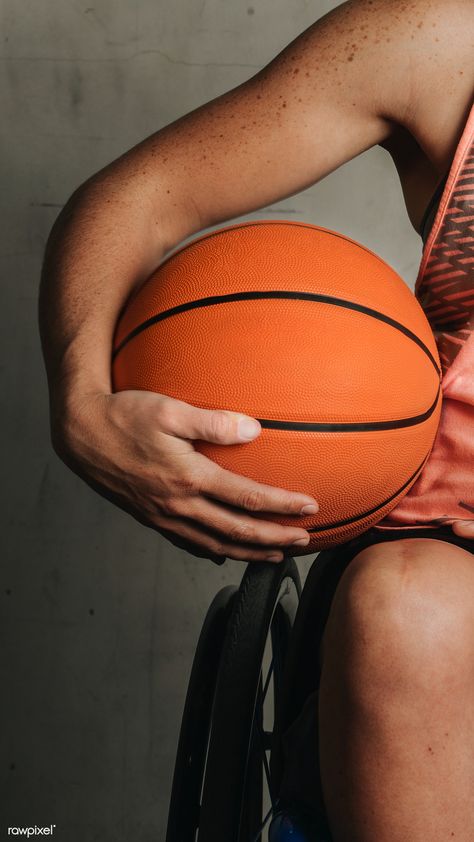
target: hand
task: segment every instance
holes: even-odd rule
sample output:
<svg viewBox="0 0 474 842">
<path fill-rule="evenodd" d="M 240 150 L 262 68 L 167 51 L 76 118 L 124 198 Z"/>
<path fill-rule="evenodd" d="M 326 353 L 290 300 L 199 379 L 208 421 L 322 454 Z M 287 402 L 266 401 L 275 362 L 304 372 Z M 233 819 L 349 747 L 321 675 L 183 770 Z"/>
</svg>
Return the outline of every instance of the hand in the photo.
<svg viewBox="0 0 474 842">
<path fill-rule="evenodd" d="M 269 560 L 280 561 L 283 557 L 282 551 L 297 541 L 309 542 L 309 532 L 299 527 L 284 526 L 264 519 L 265 512 L 300 515 L 303 505 L 318 505 L 312 497 L 262 484 L 222 468 L 195 449 L 191 441 L 198 439 L 221 444 L 233 444 L 251 440 L 255 435 L 243 439 L 239 435 L 239 422 L 247 417 L 230 411 L 201 409 L 167 396 L 145 391 L 130 390 L 111 394 L 90 394 L 53 409 L 51 431 L 54 450 L 91 488 L 130 514 L 142 524 L 156 530 L 177 546 L 199 556 L 219 561 L 226 557 L 247 561 Z M 256 435 L 261 431 L 256 421 Z"/>
</svg>

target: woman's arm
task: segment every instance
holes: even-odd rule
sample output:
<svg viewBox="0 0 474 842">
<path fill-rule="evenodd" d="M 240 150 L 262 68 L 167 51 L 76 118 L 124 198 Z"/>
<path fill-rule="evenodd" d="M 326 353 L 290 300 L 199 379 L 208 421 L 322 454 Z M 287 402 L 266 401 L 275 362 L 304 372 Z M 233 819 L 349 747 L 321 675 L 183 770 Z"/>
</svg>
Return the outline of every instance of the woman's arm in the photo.
<svg viewBox="0 0 474 842">
<path fill-rule="evenodd" d="M 134 287 L 149 275 L 169 249 L 194 232 L 257 209 L 306 188 L 363 151 L 387 138 L 394 125 L 387 116 L 407 109 L 406 95 L 399 104 L 387 89 L 400 90 L 399 79 L 390 80 L 390 55 L 376 47 L 377 17 L 363 1 L 344 4 L 312 25 L 254 77 L 153 134 L 96 174 L 72 196 L 53 227 L 46 250 L 40 293 L 40 325 L 47 369 L 54 396 L 67 396 L 94 389 L 110 389 L 109 353 L 117 314 Z M 383 10 L 384 24 L 390 18 Z"/>
<path fill-rule="evenodd" d="M 41 281 L 39 311 L 41 336 L 50 392 L 52 441 L 61 457 L 96 490 L 143 522 L 167 535 L 174 534 L 221 556 L 262 558 L 262 552 L 308 533 L 255 518 L 255 512 L 299 512 L 303 502 L 312 502 L 302 495 L 271 488 L 227 472 L 194 451 L 188 440 L 198 437 L 229 444 L 238 441 L 238 413 L 210 412 L 146 392 L 111 393 L 110 366 L 112 339 L 117 316 L 132 290 L 152 273 L 166 252 L 193 233 L 254 210 L 304 189 L 363 151 L 388 137 L 396 120 L 402 121 L 411 104 L 397 74 L 408 65 L 398 57 L 395 27 L 390 47 L 379 47 L 378 28 L 390 19 L 386 4 L 354 0 L 339 7 L 306 30 L 254 77 L 153 134 L 88 180 L 74 193 L 55 223 L 47 245 Z M 219 502 L 205 504 L 204 495 Z M 189 447 L 183 459 L 183 438 Z"/>
</svg>

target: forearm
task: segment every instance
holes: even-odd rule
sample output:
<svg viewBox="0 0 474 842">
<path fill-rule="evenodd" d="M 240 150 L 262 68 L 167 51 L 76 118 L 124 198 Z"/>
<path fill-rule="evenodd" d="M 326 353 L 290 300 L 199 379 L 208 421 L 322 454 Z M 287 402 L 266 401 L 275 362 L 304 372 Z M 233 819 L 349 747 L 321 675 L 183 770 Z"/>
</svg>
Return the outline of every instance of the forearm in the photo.
<svg viewBox="0 0 474 842">
<path fill-rule="evenodd" d="M 47 243 L 41 279 L 39 302 L 39 323 L 42 346 L 48 378 L 51 406 L 64 409 L 77 397 L 93 392 L 111 392 L 111 353 L 114 329 L 119 312 L 133 289 L 147 277 L 158 264 L 169 245 L 162 236 L 148 196 L 141 190 L 110 178 L 91 183 L 73 195 L 55 222 Z"/>
</svg>

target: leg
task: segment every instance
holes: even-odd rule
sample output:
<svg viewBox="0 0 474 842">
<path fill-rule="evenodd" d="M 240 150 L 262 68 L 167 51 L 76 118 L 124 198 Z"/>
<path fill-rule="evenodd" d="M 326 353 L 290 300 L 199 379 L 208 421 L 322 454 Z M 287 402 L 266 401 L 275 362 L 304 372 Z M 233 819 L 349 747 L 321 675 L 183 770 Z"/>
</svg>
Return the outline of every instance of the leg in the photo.
<svg viewBox="0 0 474 842">
<path fill-rule="evenodd" d="M 323 638 L 319 714 L 321 781 L 334 842 L 444 842 L 452 838 L 457 842 L 471 842 L 474 830 L 474 555 L 460 548 L 434 539 L 411 538 L 369 546 L 354 558 L 338 584 Z"/>
</svg>

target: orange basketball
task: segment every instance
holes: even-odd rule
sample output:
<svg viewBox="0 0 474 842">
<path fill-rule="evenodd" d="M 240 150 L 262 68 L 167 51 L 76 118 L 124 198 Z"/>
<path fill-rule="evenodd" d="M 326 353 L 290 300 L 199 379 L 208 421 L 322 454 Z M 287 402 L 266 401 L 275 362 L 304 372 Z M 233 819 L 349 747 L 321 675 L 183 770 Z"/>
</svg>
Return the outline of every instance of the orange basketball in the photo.
<svg viewBox="0 0 474 842">
<path fill-rule="evenodd" d="M 255 221 L 227 226 L 198 237 L 169 256 L 131 298 L 119 318 L 114 339 L 113 378 L 114 390 L 143 389 L 165 394 L 202 408 L 231 410 L 257 418 L 264 429 L 252 442 L 228 446 L 195 441 L 196 449 L 227 469 L 269 485 L 313 495 L 319 504 L 318 514 L 307 517 L 264 515 L 264 519 L 306 527 L 312 538 L 300 555 L 348 541 L 388 515 L 415 482 L 429 457 L 438 427 L 442 401 L 440 363 L 432 330 L 415 296 L 401 278 L 373 252 L 342 234 L 309 224 L 283 221 Z"/>
</svg>

